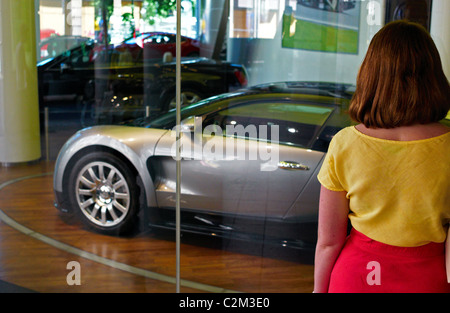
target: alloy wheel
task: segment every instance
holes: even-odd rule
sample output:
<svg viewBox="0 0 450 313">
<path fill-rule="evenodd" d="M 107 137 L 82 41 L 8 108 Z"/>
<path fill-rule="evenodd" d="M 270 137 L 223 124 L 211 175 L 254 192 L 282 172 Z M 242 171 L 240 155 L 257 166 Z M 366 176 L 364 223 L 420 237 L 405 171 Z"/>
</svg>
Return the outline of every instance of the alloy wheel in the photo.
<svg viewBox="0 0 450 313">
<path fill-rule="evenodd" d="M 191 91 L 183 91 L 180 96 L 181 96 L 181 107 L 187 106 L 191 104 L 193 104 L 201 100 L 202 98 L 198 93 Z M 176 108 L 176 98 L 174 98 L 170 101 L 169 106 L 169 110 L 172 109 Z"/>
<path fill-rule="evenodd" d="M 99 161 L 89 163 L 80 171 L 75 184 L 75 190 L 78 206 L 81 211 L 93 224 L 103 227 L 112 227 L 121 223 L 129 211 L 131 195 L 128 184 L 122 173 L 115 167 L 108 163 Z"/>
</svg>

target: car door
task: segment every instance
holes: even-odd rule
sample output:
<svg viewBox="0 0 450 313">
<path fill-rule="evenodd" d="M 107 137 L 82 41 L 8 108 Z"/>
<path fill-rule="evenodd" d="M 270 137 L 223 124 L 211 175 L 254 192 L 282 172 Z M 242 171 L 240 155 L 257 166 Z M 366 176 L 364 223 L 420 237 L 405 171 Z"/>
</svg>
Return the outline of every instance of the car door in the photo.
<svg viewBox="0 0 450 313">
<path fill-rule="evenodd" d="M 56 62 L 44 71 L 43 76 L 43 82 L 46 86 L 45 90 L 44 99 L 46 102 L 55 101 L 73 100 L 78 96 L 83 95 L 84 82 L 86 81 L 80 77 L 87 77 L 87 79 L 93 76 L 93 68 L 81 67 L 77 64 L 84 63 L 81 48 L 65 52 L 65 55 L 58 58 L 61 62 Z M 87 69 L 90 73 L 85 73 Z"/>
<path fill-rule="evenodd" d="M 94 45 L 84 45 L 67 51 L 51 66 L 44 71 L 42 83 L 45 85 L 44 102 L 73 100 L 79 97 L 90 98 L 94 97 L 95 90 L 93 82 L 99 80 L 106 81 L 109 76 L 110 68 L 109 64 L 103 61 L 98 56 L 94 61 L 92 58 Z"/>
<path fill-rule="evenodd" d="M 184 133 L 182 138 L 181 183 L 181 206 L 185 209 L 238 216 L 249 216 L 271 218 L 283 218 L 309 180 L 325 154 L 308 148 L 333 109 L 310 105 L 277 101 L 265 100 L 247 103 L 197 118 L 197 126 L 201 125 L 201 132 L 196 131 L 190 134 Z M 173 158 L 162 158 L 160 165 L 163 172 L 157 194 L 158 203 L 164 207 L 174 205 L 175 167 Z"/>
<path fill-rule="evenodd" d="M 173 56 L 175 56 L 176 50 L 176 39 L 175 35 L 162 33 L 158 34 L 155 34 L 149 37 L 144 39 L 144 59 L 158 58 L 162 58 L 165 52 L 171 52 Z"/>
</svg>

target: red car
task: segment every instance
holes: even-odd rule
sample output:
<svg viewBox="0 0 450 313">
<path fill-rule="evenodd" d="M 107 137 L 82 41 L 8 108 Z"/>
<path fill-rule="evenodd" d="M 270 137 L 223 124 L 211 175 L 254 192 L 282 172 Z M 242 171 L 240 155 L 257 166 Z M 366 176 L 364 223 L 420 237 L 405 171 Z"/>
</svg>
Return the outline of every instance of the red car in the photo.
<svg viewBox="0 0 450 313">
<path fill-rule="evenodd" d="M 123 52 L 127 50 L 131 53 L 133 60 L 143 59 L 162 58 L 165 52 L 171 52 L 174 56 L 176 52 L 176 35 L 174 34 L 162 32 L 148 32 L 146 33 L 142 33 L 134 37 L 128 39 L 116 47 L 116 50 Z M 185 36 L 181 36 L 181 56 L 199 56 L 199 41 Z"/>
</svg>

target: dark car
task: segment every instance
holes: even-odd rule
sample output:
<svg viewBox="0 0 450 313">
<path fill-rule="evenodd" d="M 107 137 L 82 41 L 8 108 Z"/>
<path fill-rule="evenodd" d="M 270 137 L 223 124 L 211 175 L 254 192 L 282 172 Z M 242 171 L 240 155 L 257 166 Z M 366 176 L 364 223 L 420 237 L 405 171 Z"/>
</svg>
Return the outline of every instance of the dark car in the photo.
<svg viewBox="0 0 450 313">
<path fill-rule="evenodd" d="M 85 112 L 86 107 L 92 110 L 96 122 L 103 123 L 120 122 L 125 120 L 143 116 L 146 110 L 153 117 L 168 111 L 175 100 L 176 82 L 176 63 L 174 59 L 154 59 L 135 61 L 128 52 L 120 52 L 115 49 L 102 49 L 93 41 L 89 41 L 75 48 L 68 50 L 60 55 L 38 63 L 39 95 L 41 108 L 56 106 L 73 109 L 75 104 Z M 241 88 L 247 85 L 247 71 L 242 65 L 202 58 L 182 58 L 181 63 L 181 88 L 183 104 L 189 104 L 204 98 Z"/>
<path fill-rule="evenodd" d="M 289 246 L 301 249 L 313 249 L 316 241 L 319 194 L 320 186 L 316 177 L 331 139 L 338 130 L 352 123 L 346 113 L 353 86 L 323 83 L 288 82 L 263 85 L 206 99 L 181 110 L 181 212 L 182 231 Z M 103 233 L 115 235 L 135 229 L 138 214 L 154 227 L 171 228 L 175 226 L 174 210 L 176 198 L 176 138 L 175 133 L 176 117 L 173 111 L 153 121 L 145 119 L 136 120 L 131 126 L 96 126 L 80 131 L 69 140 L 59 154 L 54 173 L 54 185 L 57 207 L 61 211 L 75 213 L 88 227 Z"/>
<path fill-rule="evenodd" d="M 120 51 L 129 51 L 131 54 L 134 60 L 159 58 L 163 57 L 164 53 L 171 52 L 174 56 L 176 53 L 176 34 L 164 32 L 146 32 L 130 38 L 126 40 L 115 48 Z M 181 36 L 181 56 L 195 57 L 200 55 L 200 45 L 199 41 L 185 36 Z"/>
</svg>

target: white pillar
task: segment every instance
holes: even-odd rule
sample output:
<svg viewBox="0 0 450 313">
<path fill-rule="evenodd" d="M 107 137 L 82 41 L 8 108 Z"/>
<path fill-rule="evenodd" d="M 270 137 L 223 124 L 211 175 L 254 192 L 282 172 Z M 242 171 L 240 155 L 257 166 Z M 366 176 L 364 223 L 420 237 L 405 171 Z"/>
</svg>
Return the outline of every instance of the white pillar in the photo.
<svg viewBox="0 0 450 313">
<path fill-rule="evenodd" d="M 430 33 L 439 51 L 443 66 L 444 72 L 450 81 L 450 19 L 449 15 L 450 9 L 450 0 L 433 0 L 432 7 Z"/>
<path fill-rule="evenodd" d="M 41 157 L 39 123 L 38 89 L 35 46 L 36 48 L 35 14 L 34 0 L 0 0 L 0 7 L 0 163 L 18 163 L 36 160 Z"/>
<path fill-rule="evenodd" d="M 82 0 L 71 0 L 70 3 L 70 15 L 66 18 L 70 18 L 70 21 L 72 30 L 71 34 L 73 35 L 80 36 L 82 35 Z"/>
</svg>

